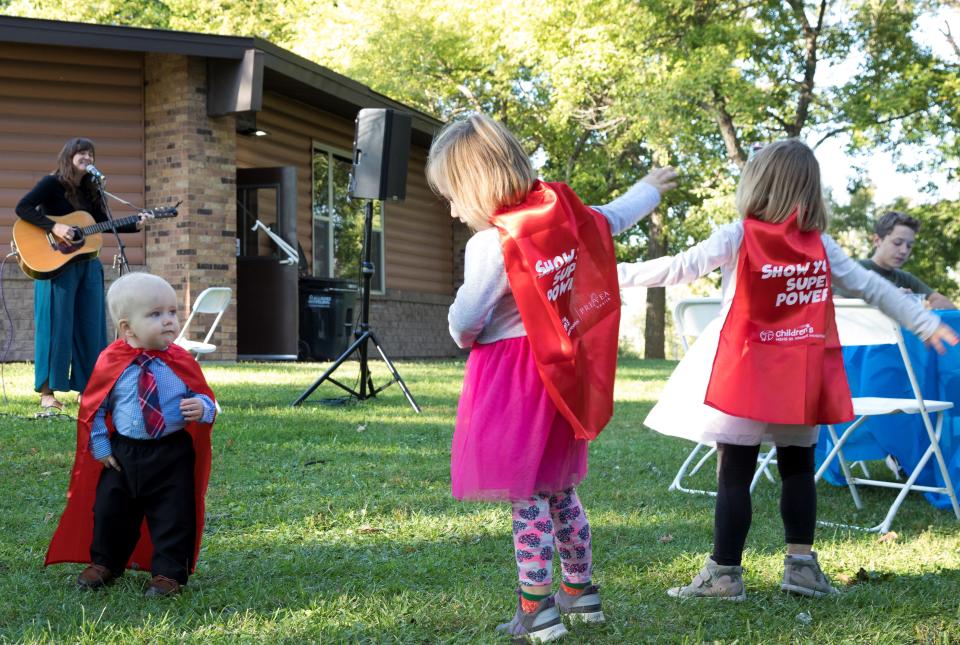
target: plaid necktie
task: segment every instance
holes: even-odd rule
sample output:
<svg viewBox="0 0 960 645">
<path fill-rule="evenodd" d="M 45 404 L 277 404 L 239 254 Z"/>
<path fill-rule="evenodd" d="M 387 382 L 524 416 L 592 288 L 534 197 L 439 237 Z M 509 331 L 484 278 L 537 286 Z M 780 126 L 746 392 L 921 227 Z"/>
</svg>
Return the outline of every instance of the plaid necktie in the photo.
<svg viewBox="0 0 960 645">
<path fill-rule="evenodd" d="M 153 438 L 157 438 L 162 435 L 165 425 L 160 405 L 156 381 L 154 376 L 146 366 L 154 357 L 146 353 L 141 353 L 133 360 L 140 368 L 138 383 L 138 397 L 146 432 Z"/>
</svg>

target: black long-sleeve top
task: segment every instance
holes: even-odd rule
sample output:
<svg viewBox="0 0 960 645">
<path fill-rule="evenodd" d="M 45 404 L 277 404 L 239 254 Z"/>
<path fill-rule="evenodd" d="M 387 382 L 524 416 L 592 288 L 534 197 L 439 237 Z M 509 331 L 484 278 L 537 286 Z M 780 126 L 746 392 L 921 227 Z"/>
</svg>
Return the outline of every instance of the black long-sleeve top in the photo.
<svg viewBox="0 0 960 645">
<path fill-rule="evenodd" d="M 59 216 L 79 210 L 67 199 L 65 187 L 55 175 L 46 175 L 19 201 L 15 209 L 17 216 L 49 232 L 56 223 L 48 215 Z M 108 218 L 97 198 L 92 197 L 95 189 L 87 183 L 92 180 L 86 175 L 77 193 L 80 209 L 87 211 L 98 222 L 105 222 Z M 131 224 L 117 229 L 122 233 L 138 232 L 136 224 Z"/>
</svg>

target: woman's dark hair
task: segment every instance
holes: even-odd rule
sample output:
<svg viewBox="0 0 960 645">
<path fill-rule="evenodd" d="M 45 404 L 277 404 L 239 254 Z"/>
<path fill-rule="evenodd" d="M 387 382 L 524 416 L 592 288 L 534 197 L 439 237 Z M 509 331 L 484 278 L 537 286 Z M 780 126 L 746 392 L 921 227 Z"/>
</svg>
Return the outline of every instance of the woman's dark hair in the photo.
<svg viewBox="0 0 960 645">
<path fill-rule="evenodd" d="M 57 167 L 54 173 L 64 187 L 67 199 L 75 208 L 82 208 L 79 197 L 81 183 L 86 173 L 81 171 L 73 165 L 73 158 L 77 153 L 86 151 L 95 157 L 95 148 L 92 140 L 80 137 L 68 140 L 59 153 L 57 161 Z"/>
</svg>

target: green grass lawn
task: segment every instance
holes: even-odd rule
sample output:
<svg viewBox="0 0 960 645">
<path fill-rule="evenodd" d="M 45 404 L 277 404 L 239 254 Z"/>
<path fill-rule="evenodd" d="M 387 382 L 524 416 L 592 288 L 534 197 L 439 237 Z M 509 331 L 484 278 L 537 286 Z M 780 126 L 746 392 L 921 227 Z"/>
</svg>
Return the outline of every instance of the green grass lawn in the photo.
<svg viewBox="0 0 960 645">
<path fill-rule="evenodd" d="M 322 371 L 320 365 L 208 365 L 207 376 L 225 410 L 214 431 L 213 469 L 207 501 L 207 526 L 197 572 L 180 598 L 144 600 L 145 573 L 130 573 L 105 592 L 83 593 L 73 587 L 79 565 L 42 566 L 45 550 L 62 508 L 75 442 L 75 424 L 66 421 L 25 419 L 36 410 L 30 365 L 6 366 L 9 399 L 0 428 L 0 641 L 66 643 L 255 643 L 348 642 L 404 643 L 499 642 L 492 628 L 513 614 L 516 582 L 507 505 L 455 502 L 449 495 L 449 446 L 464 362 L 400 362 L 399 369 L 422 406 L 423 414 L 414 414 L 396 386 L 364 404 L 330 407 L 315 402 L 341 393 L 326 385 L 301 409 L 288 405 Z M 844 586 L 841 597 L 818 600 L 795 598 L 778 592 L 783 560 L 777 486 L 763 481 L 755 494 L 755 514 L 745 559 L 748 599 L 745 603 L 678 602 L 665 596 L 665 587 L 689 581 L 711 548 L 712 498 L 666 492 L 672 476 L 691 445 L 644 430 L 641 423 L 674 363 L 627 360 L 620 365 L 615 419 L 591 448 L 591 471 L 580 490 L 594 533 L 595 581 L 602 586 L 608 623 L 601 627 L 575 627 L 568 643 L 710 642 L 941 643 L 960 642 L 960 527 L 949 512 L 934 509 L 919 495 L 909 498 L 894 523 L 897 539 L 880 542 L 877 535 L 821 527 L 817 545 L 824 567 L 834 580 L 866 570 L 866 582 Z M 866 489 L 864 512 L 855 514 L 848 490 L 820 484 L 820 516 L 876 524 L 893 498 L 894 490 Z M 338 373 L 346 381 L 355 365 Z M 698 484 L 710 486 L 708 472 Z"/>
</svg>

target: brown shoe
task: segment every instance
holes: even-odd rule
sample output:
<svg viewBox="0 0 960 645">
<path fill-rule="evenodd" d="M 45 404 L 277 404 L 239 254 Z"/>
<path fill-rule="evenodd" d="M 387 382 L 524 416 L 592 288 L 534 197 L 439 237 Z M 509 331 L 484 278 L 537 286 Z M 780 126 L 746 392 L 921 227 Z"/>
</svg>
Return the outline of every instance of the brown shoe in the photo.
<svg viewBox="0 0 960 645">
<path fill-rule="evenodd" d="M 78 575 L 77 582 L 78 587 L 82 589 L 93 590 L 101 588 L 113 582 L 115 578 L 113 574 L 107 567 L 96 564 L 92 564 L 87 567 Z"/>
<path fill-rule="evenodd" d="M 156 575 L 151 578 L 149 585 L 145 593 L 145 597 L 163 597 L 175 595 L 181 593 L 181 586 L 177 581 L 161 575 Z"/>
</svg>

